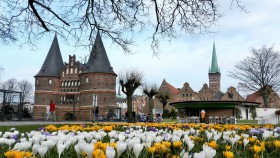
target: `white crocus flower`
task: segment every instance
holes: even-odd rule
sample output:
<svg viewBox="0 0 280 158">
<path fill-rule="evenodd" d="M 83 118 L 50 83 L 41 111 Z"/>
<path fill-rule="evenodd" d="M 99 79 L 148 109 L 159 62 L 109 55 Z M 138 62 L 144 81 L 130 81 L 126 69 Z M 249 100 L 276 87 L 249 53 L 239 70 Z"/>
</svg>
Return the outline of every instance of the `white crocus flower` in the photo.
<svg viewBox="0 0 280 158">
<path fill-rule="evenodd" d="M 137 143 L 133 145 L 133 151 L 136 157 L 137 158 L 139 157 L 139 155 L 143 149 L 144 145 L 140 143 Z"/>
<path fill-rule="evenodd" d="M 205 158 L 205 153 L 202 151 L 198 153 L 194 153 L 193 158 Z"/>
<path fill-rule="evenodd" d="M 38 152 L 41 158 L 43 158 L 45 155 L 48 149 L 47 146 L 38 146 L 37 152 Z"/>
<path fill-rule="evenodd" d="M 249 142 L 249 139 L 245 138 L 247 139 L 243 139 L 243 143 L 244 149 L 244 151 L 246 147 Z"/>
<path fill-rule="evenodd" d="M 66 144 L 62 142 L 59 141 L 57 145 L 57 149 L 59 157 L 60 158 L 61 153 L 65 150 L 66 146 Z"/>
<path fill-rule="evenodd" d="M 92 154 L 93 150 L 94 152 L 94 148 L 93 144 L 83 143 L 83 148 L 82 146 L 83 151 L 85 151 L 87 155 L 88 158 L 90 158 Z"/>
<path fill-rule="evenodd" d="M 109 158 L 114 158 L 116 153 L 114 147 L 108 146 L 107 145 L 106 152 L 106 157 Z"/>
<path fill-rule="evenodd" d="M 205 158 L 213 158 L 216 154 L 216 150 L 211 147 L 210 147 L 207 145 L 203 145 L 203 151 L 205 154 Z"/>
<path fill-rule="evenodd" d="M 119 158 L 121 154 L 125 151 L 127 147 L 127 143 L 120 141 L 118 141 L 116 147 L 117 145 L 117 154 Z"/>
</svg>

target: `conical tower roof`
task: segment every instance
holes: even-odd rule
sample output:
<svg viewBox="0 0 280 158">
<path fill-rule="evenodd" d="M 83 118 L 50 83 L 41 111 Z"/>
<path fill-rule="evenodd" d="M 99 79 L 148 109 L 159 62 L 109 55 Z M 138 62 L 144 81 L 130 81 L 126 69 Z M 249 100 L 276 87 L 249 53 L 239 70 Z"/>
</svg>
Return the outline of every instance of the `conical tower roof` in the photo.
<svg viewBox="0 0 280 158">
<path fill-rule="evenodd" d="M 215 41 L 213 44 L 212 59 L 211 66 L 209 70 L 209 73 L 220 73 L 220 70 L 218 65 L 216 52 L 215 45 Z"/>
<path fill-rule="evenodd" d="M 57 37 L 56 34 L 53 40 L 53 41 L 46 58 L 40 70 L 35 77 L 60 77 L 60 72 L 61 70 L 64 66 L 60 50 Z"/>
<path fill-rule="evenodd" d="M 83 73 L 94 73 L 98 72 L 105 73 L 111 73 L 115 74 L 112 67 L 111 66 L 106 52 L 99 32 L 98 30 L 97 35 L 92 50 L 90 54 L 88 62 L 86 63 L 84 68 Z"/>
</svg>

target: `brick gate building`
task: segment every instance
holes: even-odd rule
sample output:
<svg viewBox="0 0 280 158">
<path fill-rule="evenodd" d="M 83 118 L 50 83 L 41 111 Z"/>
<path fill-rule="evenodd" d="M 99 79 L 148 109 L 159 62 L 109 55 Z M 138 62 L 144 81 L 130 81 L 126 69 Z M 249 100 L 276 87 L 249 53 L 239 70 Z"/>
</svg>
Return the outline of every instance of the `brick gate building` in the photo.
<svg viewBox="0 0 280 158">
<path fill-rule="evenodd" d="M 97 95 L 97 104 L 99 107 L 99 115 L 105 118 L 110 108 L 114 108 L 116 104 L 116 74 L 111 66 L 101 38 L 98 31 L 95 42 L 87 62 L 83 64 L 76 60 L 76 56 L 69 55 L 68 63 L 63 61 L 56 35 L 53 40 L 52 44 L 45 60 L 39 72 L 35 76 L 35 96 L 34 115 L 34 119 L 44 119 L 50 100 L 54 101 L 56 105 L 56 112 L 57 120 L 63 120 L 67 119 L 67 116 L 75 114 L 76 120 L 88 120 L 93 118 L 93 115 L 91 111 L 93 108 L 94 96 Z"/>
</svg>

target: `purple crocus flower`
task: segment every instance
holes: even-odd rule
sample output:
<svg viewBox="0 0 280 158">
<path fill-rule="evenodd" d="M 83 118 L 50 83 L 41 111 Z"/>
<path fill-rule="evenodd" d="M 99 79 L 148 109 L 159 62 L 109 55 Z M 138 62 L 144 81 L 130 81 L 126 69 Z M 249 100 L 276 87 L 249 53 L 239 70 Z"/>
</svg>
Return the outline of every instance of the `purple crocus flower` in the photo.
<svg viewBox="0 0 280 158">
<path fill-rule="evenodd" d="M 44 135 L 47 136 L 51 136 L 53 135 L 48 132 L 44 132 Z"/>
<path fill-rule="evenodd" d="M 125 134 L 130 134 L 130 130 L 128 129 L 127 128 Z"/>
<path fill-rule="evenodd" d="M 260 131 L 254 128 L 252 128 L 249 130 L 249 134 L 252 135 L 256 136 L 260 134 Z"/>
<path fill-rule="evenodd" d="M 12 139 L 17 140 L 18 138 L 18 134 L 16 134 L 12 136 Z"/>
<path fill-rule="evenodd" d="M 45 131 L 45 127 L 42 127 L 37 130 L 44 131 Z"/>
<path fill-rule="evenodd" d="M 158 130 L 154 127 L 150 127 L 149 129 L 148 127 L 148 131 L 151 131 L 156 132 Z"/>
<path fill-rule="evenodd" d="M 280 133 L 280 127 L 276 127 L 275 130 L 277 133 Z"/>
<path fill-rule="evenodd" d="M 259 130 L 261 134 L 265 132 L 267 129 L 265 128 L 261 128 L 257 129 Z"/>
</svg>

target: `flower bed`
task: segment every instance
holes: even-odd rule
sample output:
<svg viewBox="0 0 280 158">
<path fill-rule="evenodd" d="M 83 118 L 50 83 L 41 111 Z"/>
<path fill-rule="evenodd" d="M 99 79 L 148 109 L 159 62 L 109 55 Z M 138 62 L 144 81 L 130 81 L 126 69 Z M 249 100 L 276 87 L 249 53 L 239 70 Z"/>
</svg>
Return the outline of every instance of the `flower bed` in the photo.
<svg viewBox="0 0 280 158">
<path fill-rule="evenodd" d="M 121 124 L 75 125 L 65 125 L 61 126 L 49 125 L 36 130 L 24 133 L 20 133 L 14 128 L 9 131 L 0 131 L 0 157 L 16 158 L 42 157 L 49 158 L 58 157 L 65 158 L 74 157 L 83 158 L 87 157 L 96 158 L 117 158 L 121 157 L 126 158 L 130 157 L 135 158 L 155 157 L 177 158 L 182 157 L 187 158 L 191 157 L 196 158 L 218 158 L 222 157 L 227 158 L 239 157 L 248 158 L 257 158 L 280 157 L 280 128 L 271 125 L 261 126 L 240 125 L 188 124 L 146 124 L 142 123 L 136 124 Z"/>
</svg>

